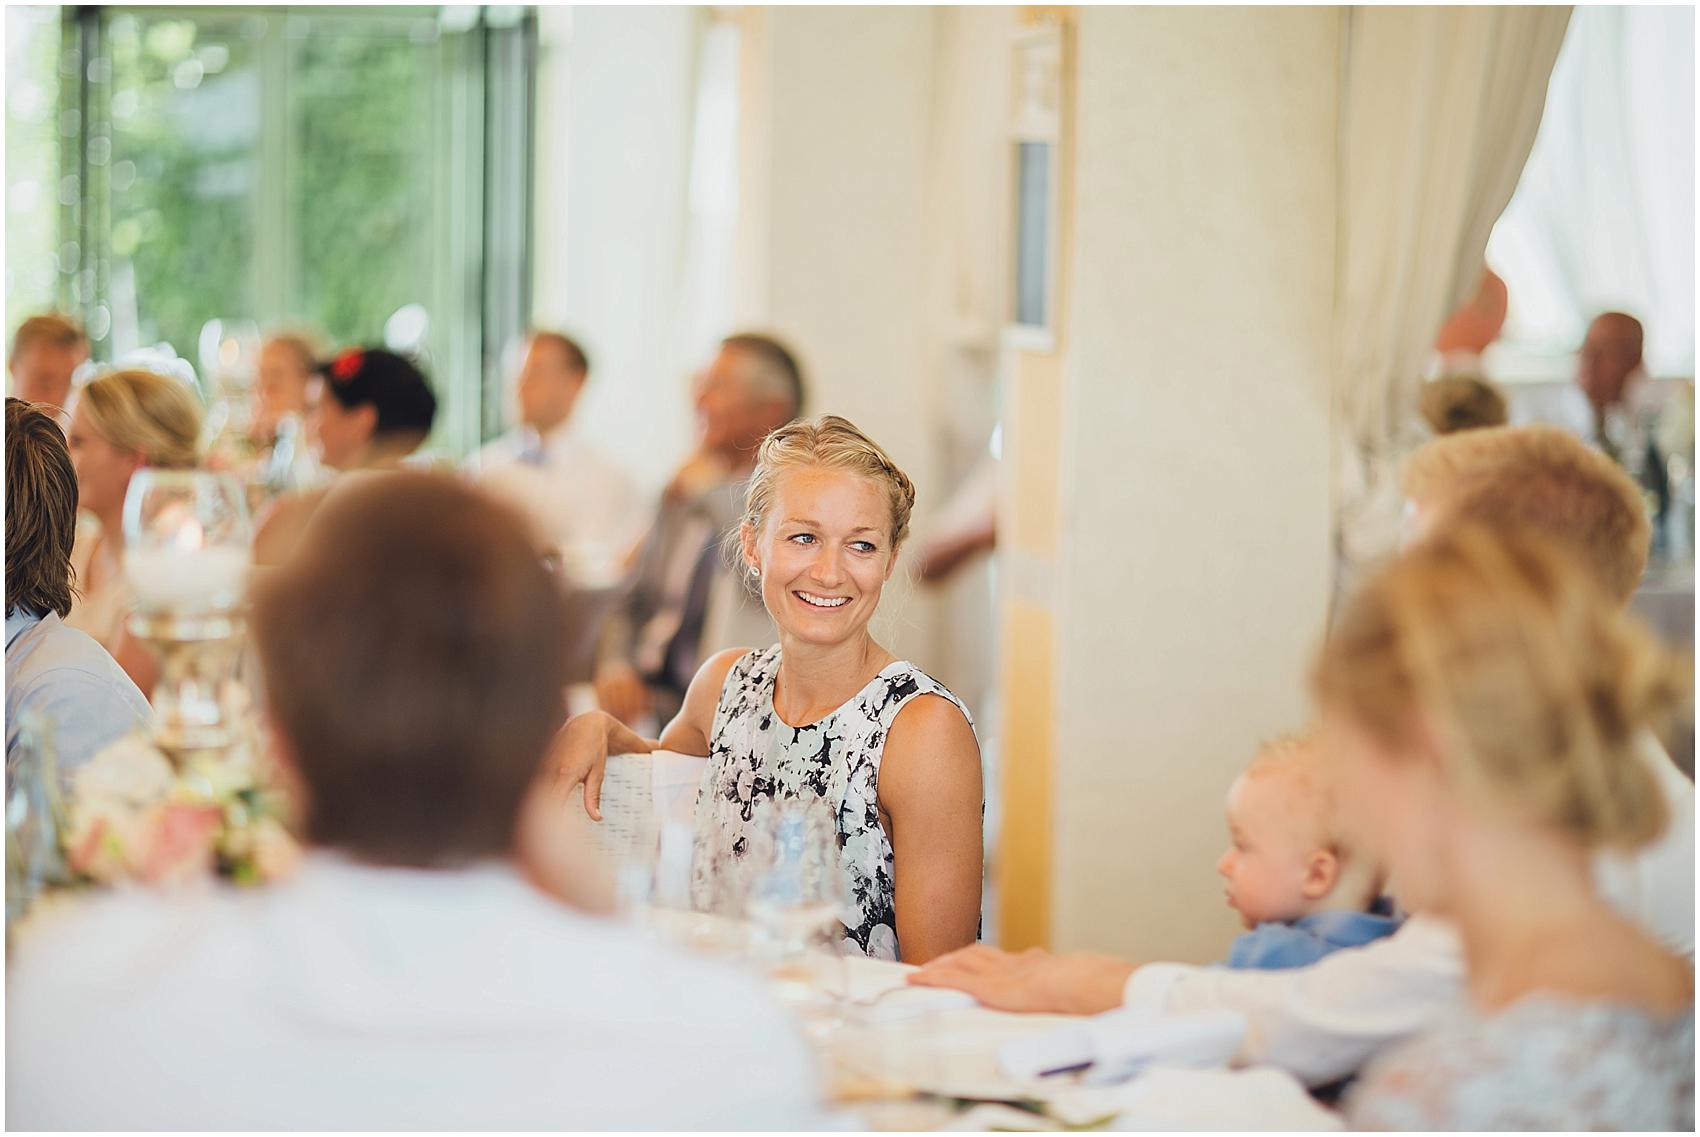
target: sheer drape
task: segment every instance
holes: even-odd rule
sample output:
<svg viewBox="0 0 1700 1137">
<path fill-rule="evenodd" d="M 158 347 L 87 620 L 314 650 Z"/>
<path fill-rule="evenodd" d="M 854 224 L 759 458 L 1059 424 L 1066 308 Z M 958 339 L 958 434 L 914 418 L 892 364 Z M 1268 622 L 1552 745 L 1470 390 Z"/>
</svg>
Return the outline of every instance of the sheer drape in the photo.
<svg viewBox="0 0 1700 1137">
<path fill-rule="evenodd" d="M 1541 120 L 1548 82 L 1570 15 L 1570 8 L 1355 8 L 1348 9 L 1341 124 L 1336 373 L 1341 438 L 1337 498 L 1341 588 L 1396 543 L 1399 521 L 1398 462 L 1419 438 L 1415 400 L 1426 352 L 1445 315 L 1466 297 L 1477 279 L 1489 233 L 1515 188 Z"/>
<path fill-rule="evenodd" d="M 1687 7 L 1588 7 L 1578 9 L 1553 73 L 1547 110 L 1518 189 L 1494 230 L 1488 249 L 1489 260 L 1507 281 L 1512 302 L 1506 337 L 1539 350 L 1568 353 L 1580 342 L 1589 320 L 1601 310 L 1621 309 L 1640 316 L 1647 328 L 1647 366 L 1657 376 L 1692 376 L 1695 326 L 1694 11 Z"/>
</svg>

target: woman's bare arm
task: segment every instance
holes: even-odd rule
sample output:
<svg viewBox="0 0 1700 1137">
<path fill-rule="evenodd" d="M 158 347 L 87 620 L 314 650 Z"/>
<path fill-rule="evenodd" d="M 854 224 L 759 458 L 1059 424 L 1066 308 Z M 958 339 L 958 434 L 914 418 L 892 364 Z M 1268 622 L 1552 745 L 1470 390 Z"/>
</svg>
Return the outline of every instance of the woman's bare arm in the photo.
<svg viewBox="0 0 1700 1137">
<path fill-rule="evenodd" d="M 660 748 L 678 753 L 705 756 L 710 753 L 710 738 L 721 692 L 730 669 L 750 651 L 746 647 L 722 650 L 705 660 L 691 681 L 680 711 L 661 733 Z"/>
<path fill-rule="evenodd" d="M 917 696 L 897 714 L 885 743 L 877 791 L 893 848 L 897 935 L 904 963 L 919 963 L 975 942 L 980 915 L 983 862 L 983 789 L 980 751 L 972 730 L 962 712 L 943 696 Z"/>
<path fill-rule="evenodd" d="M 712 656 L 701 666 L 692 681 L 679 714 L 668 725 L 658 741 L 643 738 L 613 716 L 599 710 L 574 716 L 558 734 L 553 754 L 555 792 L 565 794 L 581 783 L 584 787 L 584 809 L 593 820 L 601 821 L 600 792 L 608 758 L 611 754 L 649 752 L 657 748 L 706 757 L 710 750 L 708 741 L 721 688 L 732 665 L 746 653 L 748 649 L 731 649 Z"/>
</svg>

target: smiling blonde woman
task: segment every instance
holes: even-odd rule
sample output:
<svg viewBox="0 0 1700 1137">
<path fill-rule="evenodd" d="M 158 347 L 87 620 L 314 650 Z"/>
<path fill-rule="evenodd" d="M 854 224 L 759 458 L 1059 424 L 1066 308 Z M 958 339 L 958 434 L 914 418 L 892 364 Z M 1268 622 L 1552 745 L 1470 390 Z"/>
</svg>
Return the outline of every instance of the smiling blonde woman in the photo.
<svg viewBox="0 0 1700 1137">
<path fill-rule="evenodd" d="M 967 708 L 946 687 L 876 642 L 868 628 L 907 534 L 915 487 L 882 449 L 844 418 L 827 416 L 782 427 L 763 441 L 737 536 L 741 566 L 779 628 L 780 642 L 764 650 L 731 649 L 707 659 L 689 687 L 682 709 L 658 741 L 666 749 L 710 758 L 697 808 L 695 904 L 713 906 L 719 878 L 743 861 L 764 807 L 780 801 L 823 801 L 836 820 L 840 864 L 849 898 L 843 929 L 844 948 L 873 957 L 918 962 L 975 941 L 978 929 L 982 859 L 982 778 L 978 746 Z M 586 806 L 597 817 L 601 773 L 609 748 L 648 747 L 604 715 L 589 715 L 569 725 L 563 765 L 564 786 L 586 782 Z"/>
</svg>

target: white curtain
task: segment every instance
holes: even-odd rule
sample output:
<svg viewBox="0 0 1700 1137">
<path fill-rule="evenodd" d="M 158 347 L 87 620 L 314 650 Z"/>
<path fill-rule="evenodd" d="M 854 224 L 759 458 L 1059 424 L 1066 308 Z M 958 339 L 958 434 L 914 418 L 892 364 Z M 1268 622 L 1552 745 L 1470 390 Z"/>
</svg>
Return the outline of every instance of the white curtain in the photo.
<svg viewBox="0 0 1700 1137">
<path fill-rule="evenodd" d="M 1541 120 L 1549 80 L 1571 9 L 1550 7 L 1435 8 L 1355 7 L 1348 9 L 1340 134 L 1336 383 L 1341 435 L 1337 503 L 1340 560 L 1337 593 L 1396 545 L 1400 515 L 1396 470 L 1405 453 L 1423 437 L 1415 410 L 1425 356 L 1444 317 L 1471 292 L 1478 276 L 1490 231 L 1517 185 Z"/>
<path fill-rule="evenodd" d="M 718 336 L 730 331 L 726 306 L 716 299 L 727 291 L 736 110 L 737 31 L 705 8 L 573 5 L 539 10 L 540 38 L 534 320 L 582 336 L 593 363 L 592 378 L 574 415 L 574 429 L 590 439 L 642 438 L 642 446 L 610 447 L 610 453 L 647 492 L 657 492 L 694 441 L 688 380 Z"/>
<path fill-rule="evenodd" d="M 1554 70 L 1546 113 L 1517 190 L 1489 239 L 1488 260 L 1508 283 L 1510 310 L 1505 338 L 1535 351 L 1568 356 L 1582 339 L 1588 321 L 1601 310 L 1622 309 L 1641 317 L 1647 329 L 1646 359 L 1654 376 L 1693 376 L 1695 317 L 1695 195 L 1694 12 L 1691 7 L 1584 7 L 1577 10 Z"/>
</svg>

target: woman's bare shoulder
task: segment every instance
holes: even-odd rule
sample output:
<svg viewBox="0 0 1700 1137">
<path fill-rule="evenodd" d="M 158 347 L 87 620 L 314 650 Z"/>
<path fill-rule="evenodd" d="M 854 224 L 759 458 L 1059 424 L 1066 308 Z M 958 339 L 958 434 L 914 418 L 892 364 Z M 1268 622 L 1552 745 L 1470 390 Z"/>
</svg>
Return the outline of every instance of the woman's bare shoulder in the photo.
<svg viewBox="0 0 1700 1137">
<path fill-rule="evenodd" d="M 901 800 L 910 793 L 932 794 L 946 785 L 979 785 L 982 774 L 978 740 L 962 708 L 950 698 L 939 694 L 925 693 L 912 697 L 895 716 L 886 737 L 881 758 L 880 789 L 882 800 L 894 796 Z"/>
<path fill-rule="evenodd" d="M 300 541 L 312 517 L 324 499 L 325 491 L 320 489 L 303 493 L 287 494 L 274 500 L 262 511 L 255 529 L 254 546 L 254 558 L 257 564 L 272 566 L 280 564 L 286 559 Z"/>
</svg>

